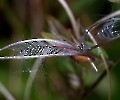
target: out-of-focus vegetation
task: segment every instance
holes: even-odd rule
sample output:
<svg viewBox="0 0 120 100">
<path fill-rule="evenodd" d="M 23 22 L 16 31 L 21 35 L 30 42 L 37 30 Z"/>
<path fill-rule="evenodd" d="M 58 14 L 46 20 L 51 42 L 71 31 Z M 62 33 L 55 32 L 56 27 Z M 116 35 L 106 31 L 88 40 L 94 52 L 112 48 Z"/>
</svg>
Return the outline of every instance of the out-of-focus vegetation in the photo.
<svg viewBox="0 0 120 100">
<path fill-rule="evenodd" d="M 54 57 L 50 58 L 46 58 L 42 64 L 37 71 L 35 78 L 33 81 L 31 90 L 30 95 L 30 100 L 83 100 L 85 93 L 94 82 L 101 74 L 103 72 L 104 66 L 98 67 L 99 72 L 94 71 L 89 64 L 87 65 L 83 64 L 79 64 L 69 57 Z M 71 25 L 68 16 L 63 8 L 57 0 L 0 0 L 0 48 L 14 42 L 21 40 L 29 39 L 34 38 L 41 38 L 43 31 L 49 32 L 49 27 L 47 23 L 47 17 L 52 16 L 60 22 L 67 29 L 71 28 Z M 13 97 L 17 100 L 24 100 L 25 98 L 26 84 L 29 76 L 31 72 L 30 71 L 33 65 L 34 65 L 35 59 L 29 60 L 0 60 L 0 81 Z M 96 21 L 110 13 L 120 9 L 120 4 L 111 3 L 107 0 L 66 0 L 76 19 L 78 18 L 81 24 L 84 28 L 88 28 L 91 25 Z M 107 80 L 106 75 L 97 85 L 96 87 L 90 88 L 93 89 L 89 93 L 86 98 L 88 100 L 106 100 L 108 97 L 109 84 Z M 112 100 L 120 100 L 119 92 L 120 94 L 120 77 L 119 79 L 120 73 L 120 64 L 119 61 L 116 65 L 115 63 L 110 73 L 111 83 L 111 94 Z M 117 40 L 110 44 L 105 49 L 109 57 L 109 61 L 111 61 L 117 57 L 120 53 L 120 49 L 119 38 Z M 6 100 L 6 97 L 4 96 L 2 91 L 0 94 L 0 100 Z M 0 53 L 0 55 L 8 55 L 13 53 L 4 51 Z M 87 67 L 82 67 L 85 65 Z"/>
</svg>

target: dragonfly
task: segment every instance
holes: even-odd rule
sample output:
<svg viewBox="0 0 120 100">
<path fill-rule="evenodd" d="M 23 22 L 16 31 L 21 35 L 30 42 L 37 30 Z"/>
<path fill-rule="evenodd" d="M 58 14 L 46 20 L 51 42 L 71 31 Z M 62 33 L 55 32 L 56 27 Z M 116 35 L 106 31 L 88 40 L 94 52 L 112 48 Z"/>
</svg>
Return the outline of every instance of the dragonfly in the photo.
<svg viewBox="0 0 120 100">
<path fill-rule="evenodd" d="M 0 50 L 1 51 L 8 49 L 12 50 L 17 52 L 17 55 L 7 56 L 0 56 L 0 59 L 24 59 L 41 58 L 57 56 L 70 56 L 74 57 L 76 56 L 83 57 L 87 58 L 87 59 L 96 71 L 98 71 L 96 66 L 95 65 L 92 60 L 93 58 L 92 53 L 91 55 L 92 50 L 96 48 L 101 46 L 103 41 L 105 42 L 103 43 L 109 42 L 116 39 L 120 37 L 119 31 L 115 30 L 116 24 L 119 20 L 120 22 L 120 18 L 116 18 L 114 17 L 107 20 L 99 22 L 89 28 L 85 30 L 85 34 L 82 36 L 85 37 L 90 34 L 91 31 L 101 25 L 103 26 L 94 34 L 95 39 L 97 39 L 102 42 L 96 42 L 98 43 L 93 46 L 91 46 L 87 45 L 87 44 L 84 38 L 83 38 L 80 40 L 76 41 L 71 35 L 71 38 L 73 38 L 73 41 L 71 41 L 67 39 L 66 38 L 59 35 L 58 37 L 63 38 L 61 39 L 42 39 L 44 38 L 36 39 L 32 39 L 20 41 L 13 43 L 2 48 Z"/>
</svg>

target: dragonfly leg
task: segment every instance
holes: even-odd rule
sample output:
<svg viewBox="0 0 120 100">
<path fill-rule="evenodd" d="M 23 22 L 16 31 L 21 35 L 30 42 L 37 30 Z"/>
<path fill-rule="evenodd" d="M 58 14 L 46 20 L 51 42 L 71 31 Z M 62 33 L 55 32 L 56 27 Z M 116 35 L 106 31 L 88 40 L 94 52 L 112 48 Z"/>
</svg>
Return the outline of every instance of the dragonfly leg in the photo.
<svg viewBox="0 0 120 100">
<path fill-rule="evenodd" d="M 88 60 L 93 68 L 94 68 L 97 73 L 98 71 L 98 70 L 96 66 L 92 61 L 91 58 L 88 58 Z"/>
</svg>

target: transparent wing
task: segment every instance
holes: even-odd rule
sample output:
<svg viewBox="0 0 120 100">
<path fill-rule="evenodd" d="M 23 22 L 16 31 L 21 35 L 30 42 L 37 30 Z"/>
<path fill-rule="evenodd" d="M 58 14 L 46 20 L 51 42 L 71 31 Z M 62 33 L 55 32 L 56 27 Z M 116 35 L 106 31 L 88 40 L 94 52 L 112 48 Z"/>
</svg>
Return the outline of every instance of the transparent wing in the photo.
<svg viewBox="0 0 120 100">
<path fill-rule="evenodd" d="M 18 55 L 16 56 L 8 56 L 0 57 L 0 59 L 23 59 L 38 58 L 44 57 L 59 56 L 69 56 L 73 55 L 80 54 L 77 50 L 72 47 L 73 46 L 64 41 L 60 42 L 62 41 L 53 40 L 49 39 L 32 39 L 30 40 L 20 41 L 9 45 L 2 48 L 1 47 L 0 51 L 7 49 L 10 49 L 18 52 Z"/>
<path fill-rule="evenodd" d="M 118 18 L 111 18 L 110 20 L 106 22 L 103 26 L 98 32 L 97 34 L 99 38 L 103 40 L 110 41 L 116 39 L 120 37 L 120 30 L 119 29 L 120 23 L 117 22 L 120 21 L 120 19 Z"/>
<path fill-rule="evenodd" d="M 87 35 L 91 38 L 89 39 L 93 41 L 91 42 L 93 42 L 95 46 L 94 46 L 90 48 L 94 48 L 93 49 L 98 47 L 100 46 L 104 46 L 114 40 L 120 38 L 120 18 L 113 17 L 115 18 L 110 18 L 106 20 L 96 22 L 96 23 L 89 27 L 86 31 Z"/>
</svg>

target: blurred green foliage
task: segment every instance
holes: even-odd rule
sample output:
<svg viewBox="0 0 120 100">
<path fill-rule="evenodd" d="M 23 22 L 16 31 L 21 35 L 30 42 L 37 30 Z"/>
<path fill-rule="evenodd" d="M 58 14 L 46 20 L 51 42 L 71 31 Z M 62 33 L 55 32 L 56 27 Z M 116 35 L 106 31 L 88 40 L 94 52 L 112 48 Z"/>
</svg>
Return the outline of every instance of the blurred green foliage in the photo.
<svg viewBox="0 0 120 100">
<path fill-rule="evenodd" d="M 53 16 L 61 23 L 67 28 L 71 28 L 70 22 L 68 17 L 66 13 L 62 7 L 57 0 L 0 0 L 0 48 L 14 42 L 21 40 L 33 38 L 42 38 L 40 33 L 45 30 L 50 31 L 45 18 L 49 15 Z M 95 81 L 103 71 L 95 72 L 89 64 L 87 68 L 82 67 L 85 64 L 79 64 L 71 59 L 70 57 L 54 57 L 52 58 L 46 58 L 42 65 L 41 65 L 33 82 L 31 91 L 30 96 L 30 100 L 80 100 L 82 92 L 84 94 L 84 88 L 86 89 Z M 33 65 L 35 60 L 0 60 L 0 81 L 13 96 L 17 100 L 22 100 L 24 99 L 26 83 L 31 69 Z M 81 25 L 85 28 L 92 24 L 104 16 L 119 9 L 120 8 L 120 4 L 111 3 L 106 0 L 66 0 L 76 18 L 80 19 Z M 96 88 L 92 91 L 90 91 L 89 96 L 87 96 L 86 100 L 106 100 L 108 96 L 108 88 L 109 82 L 108 84 L 106 76 L 105 79 L 100 82 Z M 120 76 L 120 63 L 118 62 L 113 68 L 110 74 L 110 76 L 112 83 L 112 88 L 111 93 L 112 100 L 119 100 L 120 87 L 119 82 L 120 84 L 119 74 Z M 120 47 L 119 43 L 120 41 L 119 39 L 114 42 L 110 44 L 105 49 L 111 61 L 120 54 Z M 4 51 L 0 52 L 0 56 L 12 54 L 13 53 Z M 0 93 L 0 100 L 7 100 L 2 93 Z M 99 69 L 104 69 L 104 65 L 103 67 Z"/>
</svg>

